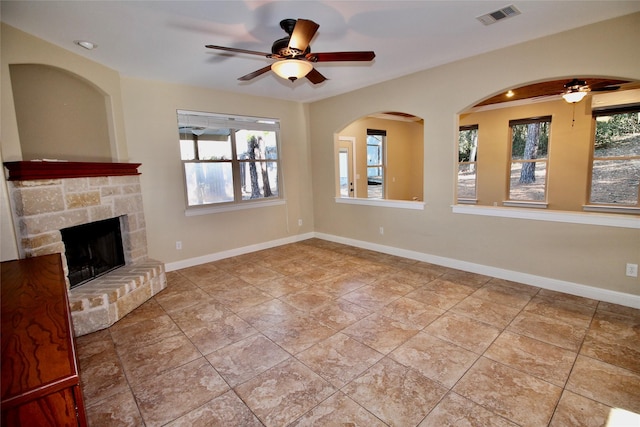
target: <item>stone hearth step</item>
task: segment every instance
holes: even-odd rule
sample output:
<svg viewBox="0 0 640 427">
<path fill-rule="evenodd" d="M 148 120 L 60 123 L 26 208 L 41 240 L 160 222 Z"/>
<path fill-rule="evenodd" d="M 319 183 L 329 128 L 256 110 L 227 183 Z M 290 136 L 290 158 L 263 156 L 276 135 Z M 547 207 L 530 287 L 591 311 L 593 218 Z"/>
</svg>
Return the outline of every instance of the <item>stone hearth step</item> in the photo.
<svg viewBox="0 0 640 427">
<path fill-rule="evenodd" d="M 167 284 L 164 264 L 154 260 L 146 260 L 126 265 L 75 288 L 69 290 L 69 301 L 74 328 L 76 336 L 81 336 L 109 327 L 165 288 Z"/>
</svg>

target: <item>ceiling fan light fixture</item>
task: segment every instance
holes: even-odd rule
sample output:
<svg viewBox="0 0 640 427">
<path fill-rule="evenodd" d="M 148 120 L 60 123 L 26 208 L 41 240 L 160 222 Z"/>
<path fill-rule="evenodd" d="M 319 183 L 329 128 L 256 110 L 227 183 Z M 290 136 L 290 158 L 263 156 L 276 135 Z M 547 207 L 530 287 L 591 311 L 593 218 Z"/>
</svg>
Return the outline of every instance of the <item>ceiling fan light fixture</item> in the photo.
<svg viewBox="0 0 640 427">
<path fill-rule="evenodd" d="M 581 101 L 587 94 L 587 92 L 579 91 L 571 91 L 562 95 L 566 102 L 571 103 L 577 103 Z"/>
<path fill-rule="evenodd" d="M 307 75 L 313 68 L 313 66 L 309 61 L 294 59 L 287 59 L 285 60 L 281 60 L 276 62 L 271 65 L 271 69 L 281 78 L 291 80 L 292 82 Z"/>
</svg>

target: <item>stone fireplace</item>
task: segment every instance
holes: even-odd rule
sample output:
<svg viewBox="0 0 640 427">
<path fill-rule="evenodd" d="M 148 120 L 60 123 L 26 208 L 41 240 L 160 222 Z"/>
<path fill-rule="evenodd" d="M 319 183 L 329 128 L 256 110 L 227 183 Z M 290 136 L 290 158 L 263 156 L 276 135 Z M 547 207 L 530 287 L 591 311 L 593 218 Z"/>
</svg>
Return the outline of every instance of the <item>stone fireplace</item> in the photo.
<svg viewBox="0 0 640 427">
<path fill-rule="evenodd" d="M 8 185 L 18 243 L 20 257 L 24 258 L 53 253 L 61 253 L 64 271 L 68 274 L 65 248 L 60 230 L 75 226 L 113 218 L 120 218 L 121 231 L 125 265 L 84 284 L 69 290 L 69 300 L 76 336 L 84 335 L 110 326 L 167 286 L 163 263 L 148 259 L 144 212 L 138 170 L 139 164 L 117 163 L 48 162 L 25 161 L 4 163 L 9 172 Z"/>
</svg>

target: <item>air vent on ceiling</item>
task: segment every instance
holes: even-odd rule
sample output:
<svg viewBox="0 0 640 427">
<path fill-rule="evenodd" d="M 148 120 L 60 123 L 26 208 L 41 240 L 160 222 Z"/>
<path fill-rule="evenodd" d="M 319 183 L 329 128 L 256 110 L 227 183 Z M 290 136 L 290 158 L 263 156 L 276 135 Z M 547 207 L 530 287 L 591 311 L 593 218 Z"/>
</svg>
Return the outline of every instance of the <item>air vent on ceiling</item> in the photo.
<svg viewBox="0 0 640 427">
<path fill-rule="evenodd" d="M 501 20 L 511 17 L 519 15 L 521 13 L 514 5 L 510 5 L 496 11 L 480 16 L 476 18 L 485 25 L 489 25 Z"/>
</svg>

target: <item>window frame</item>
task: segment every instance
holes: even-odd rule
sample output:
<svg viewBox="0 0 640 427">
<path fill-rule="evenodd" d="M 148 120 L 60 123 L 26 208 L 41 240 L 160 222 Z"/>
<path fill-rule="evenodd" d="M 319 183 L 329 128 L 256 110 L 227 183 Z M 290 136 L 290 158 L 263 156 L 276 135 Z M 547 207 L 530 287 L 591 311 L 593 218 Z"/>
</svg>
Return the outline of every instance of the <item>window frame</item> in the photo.
<svg viewBox="0 0 640 427">
<path fill-rule="evenodd" d="M 640 185 L 638 185 L 636 196 L 636 205 L 598 202 L 592 202 L 593 176 L 593 170 L 595 161 L 623 161 L 636 160 L 640 161 L 640 155 L 600 157 L 596 157 L 595 148 L 597 128 L 597 117 L 610 116 L 618 114 L 635 113 L 640 116 L 640 104 L 630 104 L 632 105 L 614 106 L 596 109 L 592 109 L 592 118 L 593 122 L 592 131 L 592 136 L 588 174 L 588 185 L 586 197 L 586 202 L 583 208 L 586 211 L 615 212 L 630 213 L 640 213 Z"/>
<path fill-rule="evenodd" d="M 539 208 L 546 208 L 548 204 L 548 176 L 550 160 L 551 144 L 551 135 L 552 115 L 547 115 L 518 119 L 509 120 L 509 155 L 506 185 L 506 196 L 503 206 L 525 206 Z M 526 125 L 534 123 L 544 123 L 549 122 L 548 129 L 547 152 L 545 159 L 528 159 L 514 160 L 513 153 L 513 126 L 518 125 Z M 537 163 L 539 162 L 545 164 L 544 196 L 542 200 L 524 200 L 511 198 L 511 179 L 513 163 Z"/>
<path fill-rule="evenodd" d="M 197 137 L 194 141 L 194 159 L 183 159 L 182 147 L 179 146 L 185 204 L 187 216 L 268 206 L 279 204 L 284 204 L 280 127 L 280 120 L 275 118 L 244 116 L 178 109 L 177 114 L 179 135 L 178 142 L 181 146 L 183 140 L 183 133 L 179 130 L 184 127 L 205 127 L 229 130 L 229 140 L 231 155 L 231 159 L 198 159 Z M 198 204 L 189 204 L 189 189 L 187 183 L 187 164 L 194 163 L 211 164 L 209 163 L 230 164 L 232 173 L 233 200 L 227 201 Z M 241 185 L 241 164 L 247 164 L 251 162 L 259 163 L 275 163 L 277 168 L 276 178 L 277 193 L 271 196 L 264 196 L 253 199 L 243 199 Z M 240 131 L 265 131 L 274 132 L 276 157 L 252 160 L 240 159 L 237 153 L 237 145 L 236 134 Z"/>
</svg>

